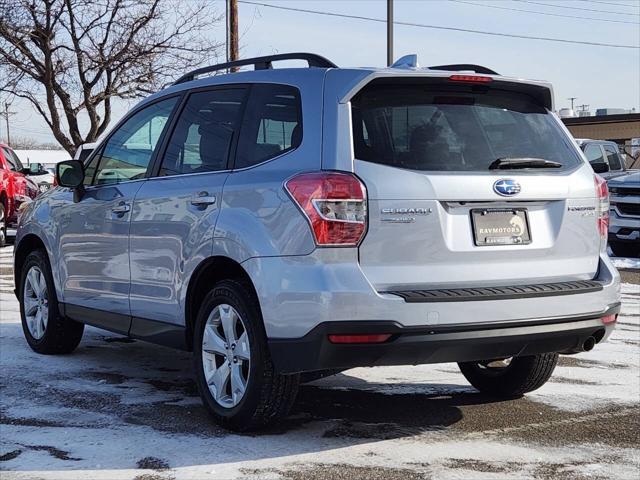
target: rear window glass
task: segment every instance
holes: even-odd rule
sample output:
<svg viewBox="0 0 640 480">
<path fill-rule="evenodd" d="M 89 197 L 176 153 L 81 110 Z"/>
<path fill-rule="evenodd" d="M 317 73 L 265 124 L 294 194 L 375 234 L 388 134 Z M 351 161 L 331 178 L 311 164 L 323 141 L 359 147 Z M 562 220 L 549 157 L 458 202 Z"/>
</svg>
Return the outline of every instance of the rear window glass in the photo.
<svg viewBox="0 0 640 480">
<path fill-rule="evenodd" d="M 560 162 L 564 168 L 575 166 L 581 161 L 570 140 L 559 127 L 550 113 L 527 95 L 478 87 L 457 86 L 450 89 L 440 86 L 399 86 L 377 86 L 363 90 L 352 100 L 354 149 L 357 159 L 408 169 L 431 171 L 486 171 L 495 160 L 503 158 L 534 158 Z"/>
<path fill-rule="evenodd" d="M 302 140 L 302 124 L 299 92 L 296 88 L 284 85 L 266 84 L 254 84 L 252 88 L 249 100 L 246 109 L 238 147 L 235 168 L 243 168 L 255 165 L 294 149 L 300 145 Z"/>
</svg>

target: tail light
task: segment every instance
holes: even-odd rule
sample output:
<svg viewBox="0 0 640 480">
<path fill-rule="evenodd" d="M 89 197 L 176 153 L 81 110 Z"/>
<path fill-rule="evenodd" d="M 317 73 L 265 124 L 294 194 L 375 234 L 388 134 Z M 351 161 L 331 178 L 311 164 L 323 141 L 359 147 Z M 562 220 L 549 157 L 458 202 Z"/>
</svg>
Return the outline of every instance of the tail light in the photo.
<svg viewBox="0 0 640 480">
<path fill-rule="evenodd" d="M 616 322 L 617 318 L 617 315 L 615 314 L 609 314 L 611 315 L 606 315 L 600 318 L 603 324 L 608 324 Z"/>
<path fill-rule="evenodd" d="M 606 180 L 597 174 L 594 175 L 596 191 L 598 202 L 596 210 L 597 222 L 597 226 L 601 241 L 602 250 L 606 250 L 606 243 L 608 235 L 609 219 L 609 194 Z"/>
<path fill-rule="evenodd" d="M 361 240 L 366 232 L 367 218 L 367 210 L 366 189 L 363 183 L 354 175 L 349 173 L 328 172 L 302 173 L 285 182 L 285 188 L 309 220 L 317 246 L 356 246 Z"/>
</svg>

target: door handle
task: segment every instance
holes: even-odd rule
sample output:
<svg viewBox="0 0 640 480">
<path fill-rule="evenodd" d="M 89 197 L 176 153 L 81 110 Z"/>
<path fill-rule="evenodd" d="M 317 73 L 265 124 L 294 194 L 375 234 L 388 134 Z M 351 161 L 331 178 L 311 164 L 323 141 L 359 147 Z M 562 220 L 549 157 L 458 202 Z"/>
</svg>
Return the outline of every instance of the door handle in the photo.
<svg viewBox="0 0 640 480">
<path fill-rule="evenodd" d="M 120 202 L 120 203 L 113 207 L 112 210 L 113 213 L 119 215 L 123 215 L 128 212 L 129 212 L 131 208 L 130 205 L 124 202 Z"/>
<path fill-rule="evenodd" d="M 195 206 L 204 207 L 215 204 L 216 202 L 216 195 L 209 195 L 209 193 L 205 191 L 201 191 L 193 194 L 191 198 L 190 203 Z"/>
</svg>

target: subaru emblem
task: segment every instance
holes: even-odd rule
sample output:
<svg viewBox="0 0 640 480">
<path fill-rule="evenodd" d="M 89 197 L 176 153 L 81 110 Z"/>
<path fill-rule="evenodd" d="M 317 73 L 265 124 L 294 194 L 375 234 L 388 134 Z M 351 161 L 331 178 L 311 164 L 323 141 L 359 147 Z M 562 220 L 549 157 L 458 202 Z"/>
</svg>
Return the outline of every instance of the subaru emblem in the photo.
<svg viewBox="0 0 640 480">
<path fill-rule="evenodd" d="M 511 196 L 517 194 L 521 191 L 521 186 L 517 181 L 510 179 L 500 179 L 494 183 L 493 188 L 494 192 L 502 196 Z"/>
</svg>

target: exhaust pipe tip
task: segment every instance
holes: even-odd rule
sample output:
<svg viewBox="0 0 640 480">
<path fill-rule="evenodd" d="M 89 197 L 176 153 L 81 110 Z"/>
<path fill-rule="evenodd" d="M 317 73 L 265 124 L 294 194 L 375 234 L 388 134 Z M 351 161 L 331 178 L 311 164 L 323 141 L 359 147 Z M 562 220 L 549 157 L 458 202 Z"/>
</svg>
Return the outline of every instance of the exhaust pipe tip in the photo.
<svg viewBox="0 0 640 480">
<path fill-rule="evenodd" d="M 593 336 L 589 336 L 585 341 L 582 346 L 583 351 L 587 352 L 592 350 L 596 344 L 596 340 Z"/>
</svg>

